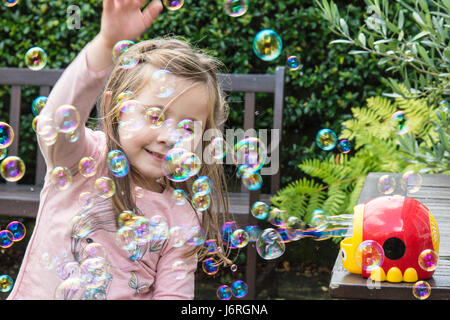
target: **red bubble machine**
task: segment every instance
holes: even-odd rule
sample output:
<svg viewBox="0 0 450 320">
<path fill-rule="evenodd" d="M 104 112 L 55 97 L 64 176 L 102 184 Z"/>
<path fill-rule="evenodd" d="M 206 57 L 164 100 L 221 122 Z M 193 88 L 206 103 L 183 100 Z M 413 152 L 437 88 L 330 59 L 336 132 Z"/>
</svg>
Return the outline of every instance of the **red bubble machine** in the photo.
<svg viewBox="0 0 450 320">
<path fill-rule="evenodd" d="M 370 278 L 376 281 L 403 282 L 413 282 L 430 278 L 433 274 L 437 264 L 439 249 L 439 232 L 437 224 L 429 209 L 424 204 L 413 198 L 406 198 L 402 196 L 395 195 L 377 197 L 354 207 L 353 232 L 352 236 L 342 240 L 340 244 L 342 261 L 345 268 L 352 273 L 360 274 L 365 278 Z"/>
</svg>

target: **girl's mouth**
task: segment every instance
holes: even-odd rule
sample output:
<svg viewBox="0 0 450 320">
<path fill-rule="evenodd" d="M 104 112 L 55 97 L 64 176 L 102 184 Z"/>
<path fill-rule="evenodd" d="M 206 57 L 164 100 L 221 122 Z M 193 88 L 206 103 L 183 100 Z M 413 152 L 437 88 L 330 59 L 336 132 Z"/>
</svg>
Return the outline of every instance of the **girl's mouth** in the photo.
<svg viewBox="0 0 450 320">
<path fill-rule="evenodd" d="M 164 157 L 165 156 L 161 154 L 156 152 L 150 151 L 146 149 L 145 150 L 151 157 L 157 161 L 163 161 Z"/>
</svg>

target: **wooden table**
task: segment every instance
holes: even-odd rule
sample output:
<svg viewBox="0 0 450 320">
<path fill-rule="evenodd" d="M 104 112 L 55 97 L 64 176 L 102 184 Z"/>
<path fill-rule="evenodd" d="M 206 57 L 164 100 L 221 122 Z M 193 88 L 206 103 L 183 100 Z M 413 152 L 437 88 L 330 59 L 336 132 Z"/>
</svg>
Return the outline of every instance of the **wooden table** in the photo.
<svg viewBox="0 0 450 320">
<path fill-rule="evenodd" d="M 437 300 L 450 300 L 450 175 L 434 174 L 432 175 L 422 175 L 423 179 L 422 186 L 418 192 L 414 193 L 408 193 L 407 197 L 412 197 L 423 203 L 432 213 L 438 225 L 440 236 L 440 245 L 438 265 L 431 279 L 425 280 L 431 285 L 431 294 L 428 299 Z M 405 300 L 416 299 L 412 293 L 412 288 L 415 283 L 403 283 L 373 282 L 372 280 L 362 278 L 361 275 L 349 273 L 343 266 L 341 258 L 339 253 L 335 263 L 329 287 L 331 297 L 335 298 L 358 299 L 380 299 Z M 358 203 L 363 203 L 371 199 L 381 195 L 377 189 L 377 184 L 379 177 L 386 173 L 370 173 L 367 177 L 359 199 Z M 401 174 L 390 174 L 396 179 L 396 187 L 393 194 L 407 195 L 401 190 L 400 185 Z M 351 234 L 351 227 L 348 233 Z"/>
</svg>

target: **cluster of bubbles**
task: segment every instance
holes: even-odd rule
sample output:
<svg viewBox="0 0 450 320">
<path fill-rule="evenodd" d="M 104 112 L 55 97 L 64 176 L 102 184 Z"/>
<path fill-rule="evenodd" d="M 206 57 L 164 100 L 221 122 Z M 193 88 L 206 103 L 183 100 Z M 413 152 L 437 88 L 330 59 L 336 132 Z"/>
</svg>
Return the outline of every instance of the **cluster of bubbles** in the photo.
<svg viewBox="0 0 450 320">
<path fill-rule="evenodd" d="M 26 229 L 24 224 L 18 221 L 12 221 L 7 225 L 5 229 L 0 231 L 0 247 L 3 248 L 8 248 L 12 246 L 15 242 L 18 242 L 25 238 L 26 233 Z"/>
<path fill-rule="evenodd" d="M 423 179 L 421 174 L 416 172 L 412 170 L 408 170 L 402 174 L 400 181 L 400 186 L 403 191 L 407 193 L 415 193 L 419 191 L 422 185 L 422 181 Z M 396 188 L 396 180 L 392 175 L 388 174 L 383 174 L 385 175 L 380 176 L 377 182 L 377 188 L 380 193 L 386 195 L 392 194 Z"/>
<path fill-rule="evenodd" d="M 57 260 L 56 267 L 56 272 L 60 279 L 62 280 L 55 290 L 54 295 L 54 300 L 76 300 L 80 299 L 93 300 L 101 300 L 106 298 L 105 288 L 111 279 L 110 269 L 110 265 L 106 258 L 108 257 L 105 249 L 100 243 L 91 242 L 82 249 L 79 259 L 75 260 L 71 260 L 66 257 Z M 48 258 L 48 256 L 43 258 Z"/>
<path fill-rule="evenodd" d="M 246 296 L 248 292 L 248 287 L 246 283 L 244 281 L 240 280 L 235 280 L 231 285 L 231 287 L 227 285 L 223 285 L 218 288 L 216 292 L 217 296 L 220 300 L 230 300 L 233 296 L 236 298 L 242 298 Z"/>
<path fill-rule="evenodd" d="M 382 246 L 377 242 L 373 240 L 365 240 L 359 244 L 355 252 L 355 262 L 364 272 L 370 273 L 383 265 L 385 254 Z M 438 255 L 434 250 L 426 249 L 421 252 L 418 258 L 418 265 L 424 270 L 428 272 L 434 271 L 437 267 L 438 261 Z M 414 297 L 421 300 L 426 299 L 431 295 L 431 286 L 425 281 L 418 281 L 413 285 L 412 289 Z"/>
<path fill-rule="evenodd" d="M 351 143 L 347 139 L 343 139 L 339 141 L 336 134 L 333 130 L 327 128 L 323 128 L 317 133 L 315 141 L 317 146 L 321 149 L 327 151 L 331 151 L 336 147 L 340 152 L 345 154 L 351 152 Z"/>
<path fill-rule="evenodd" d="M 24 176 L 25 172 L 25 165 L 22 159 L 16 156 L 7 156 L 7 148 L 13 143 L 14 137 L 14 130 L 9 124 L 4 122 L 0 122 L 0 161 L 1 159 L 0 168 L 0 174 L 6 181 L 13 182 L 17 182 Z"/>
</svg>

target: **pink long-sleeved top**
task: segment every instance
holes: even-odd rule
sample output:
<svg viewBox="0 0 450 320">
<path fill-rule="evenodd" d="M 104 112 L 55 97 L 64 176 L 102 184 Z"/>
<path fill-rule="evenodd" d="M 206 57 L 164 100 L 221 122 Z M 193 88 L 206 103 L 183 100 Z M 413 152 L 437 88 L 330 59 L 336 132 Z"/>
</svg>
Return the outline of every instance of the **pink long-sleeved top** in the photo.
<svg viewBox="0 0 450 320">
<path fill-rule="evenodd" d="M 70 187 L 61 191 L 52 180 L 48 165 L 43 188 L 40 195 L 40 203 L 34 230 L 30 240 L 17 278 L 8 299 L 30 299 L 34 300 L 67 299 L 194 299 L 194 273 L 197 267 L 197 258 L 195 254 L 189 258 L 182 257 L 184 253 L 194 247 L 186 240 L 186 233 L 199 228 L 197 213 L 189 204 L 177 205 L 171 196 L 174 189 L 167 185 L 162 194 L 143 189 L 140 197 L 136 197 L 136 204 L 145 218 L 154 223 L 153 236 L 149 242 L 144 239 L 138 246 L 126 248 L 120 247 L 116 239 L 117 229 L 114 225 L 114 217 L 110 198 L 94 197 L 92 207 L 79 199 L 81 193 L 89 192 L 93 195 L 97 194 L 93 184 L 97 178 L 107 176 L 106 156 L 108 152 L 105 135 L 102 131 L 95 131 L 82 126 L 85 136 L 81 143 L 72 145 L 67 141 L 68 148 L 82 148 L 80 154 L 84 157 L 91 157 L 95 159 L 98 167 L 95 175 L 87 177 L 78 173 L 73 175 Z M 49 102 L 58 105 L 69 104 L 75 106 L 79 112 L 82 122 L 86 120 L 112 69 L 111 67 L 96 73 L 89 69 L 86 52 L 87 45 L 68 67 L 55 85 L 49 97 Z M 53 162 L 55 166 L 59 165 L 57 154 L 53 154 Z M 77 166 L 80 159 L 73 159 L 72 165 Z M 168 237 L 168 230 L 181 232 L 172 232 Z"/>
</svg>

